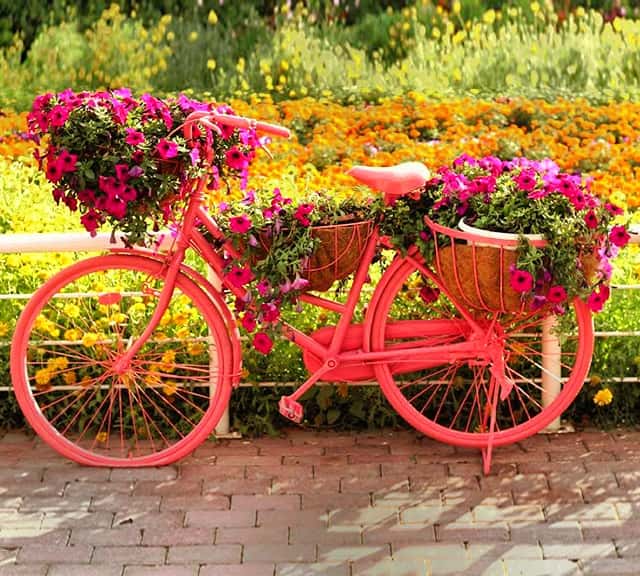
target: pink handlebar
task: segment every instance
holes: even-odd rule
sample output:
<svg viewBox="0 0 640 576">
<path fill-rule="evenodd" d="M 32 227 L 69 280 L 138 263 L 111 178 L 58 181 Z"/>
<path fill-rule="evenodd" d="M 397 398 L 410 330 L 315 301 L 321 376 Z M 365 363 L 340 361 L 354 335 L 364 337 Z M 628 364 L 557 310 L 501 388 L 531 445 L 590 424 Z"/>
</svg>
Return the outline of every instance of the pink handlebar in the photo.
<svg viewBox="0 0 640 576">
<path fill-rule="evenodd" d="M 191 125 L 198 122 L 218 132 L 219 130 L 215 123 L 243 129 L 251 129 L 287 138 L 290 138 L 290 131 L 285 127 L 260 121 L 250 118 L 214 112 L 207 112 L 202 111 L 191 113 L 187 118 L 185 124 L 185 134 L 189 137 L 191 133 Z"/>
</svg>

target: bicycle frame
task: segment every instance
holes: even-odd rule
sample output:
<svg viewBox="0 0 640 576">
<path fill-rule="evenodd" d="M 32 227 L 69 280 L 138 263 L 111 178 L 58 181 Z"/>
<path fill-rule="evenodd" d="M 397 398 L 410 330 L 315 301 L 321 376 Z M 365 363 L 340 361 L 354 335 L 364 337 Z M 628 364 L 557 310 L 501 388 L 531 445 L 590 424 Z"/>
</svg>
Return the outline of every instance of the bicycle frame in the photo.
<svg viewBox="0 0 640 576">
<path fill-rule="evenodd" d="M 345 343 L 350 332 L 356 324 L 352 323 L 368 274 L 370 266 L 379 245 L 379 231 L 375 228 L 367 240 L 363 254 L 345 303 L 339 302 L 311 294 L 303 294 L 299 297 L 302 302 L 341 314 L 328 344 L 324 344 L 284 321 L 282 331 L 283 336 L 320 360 L 321 365 L 295 393 L 293 397 L 298 398 L 313 384 L 324 377 L 334 381 L 350 381 L 346 371 L 351 367 L 393 361 L 398 367 L 398 372 L 416 369 L 416 366 L 473 359 L 485 362 L 491 355 L 491 346 L 479 346 L 478 341 L 485 333 L 468 314 L 462 322 L 471 329 L 471 336 L 462 343 L 426 346 L 415 340 L 409 347 L 380 351 L 371 350 L 370 337 L 372 314 L 366 314 L 362 327 L 361 346 L 345 348 Z M 189 195 L 189 201 L 172 248 L 165 261 L 166 270 L 165 285 L 159 295 L 158 305 L 146 329 L 139 339 L 134 342 L 118 361 L 116 371 L 125 372 L 131 359 L 137 353 L 163 316 L 174 289 L 178 273 L 186 267 L 183 263 L 187 251 L 190 247 L 208 264 L 220 280 L 222 287 L 238 298 L 243 298 L 247 291 L 227 281 L 224 274 L 225 262 L 221 251 L 236 257 L 240 254 L 226 239 L 207 210 L 204 203 L 205 180 L 198 180 Z M 413 320 L 409 323 L 398 322 L 396 329 L 400 332 L 409 334 L 426 333 L 437 333 L 441 326 L 432 320 Z M 432 271 L 417 259 L 415 254 L 407 257 L 440 287 L 440 281 Z M 216 249 L 208 239 L 197 227 L 202 225 L 213 239 L 221 244 L 222 248 Z M 217 289 L 210 285 L 204 287 L 209 291 Z M 449 326 L 451 320 L 441 320 Z"/>
</svg>

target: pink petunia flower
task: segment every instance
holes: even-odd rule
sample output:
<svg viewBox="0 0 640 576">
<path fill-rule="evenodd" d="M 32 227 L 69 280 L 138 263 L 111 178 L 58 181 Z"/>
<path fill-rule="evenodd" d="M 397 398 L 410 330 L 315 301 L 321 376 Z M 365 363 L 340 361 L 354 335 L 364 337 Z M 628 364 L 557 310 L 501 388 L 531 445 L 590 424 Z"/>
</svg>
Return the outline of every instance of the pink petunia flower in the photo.
<svg viewBox="0 0 640 576">
<path fill-rule="evenodd" d="M 165 160 L 169 159 L 174 158 L 178 155 L 178 147 L 176 143 L 167 140 L 163 138 L 157 144 L 156 150 L 160 158 Z"/>
<path fill-rule="evenodd" d="M 241 321 L 243 328 L 249 333 L 253 332 L 256 328 L 257 323 L 254 315 L 250 310 L 244 313 Z"/>
<path fill-rule="evenodd" d="M 132 146 L 138 146 L 145 142 L 145 137 L 143 133 L 132 128 L 126 128 L 126 133 L 127 135 L 125 139 L 126 143 Z"/>
<path fill-rule="evenodd" d="M 235 216 L 230 218 L 230 228 L 233 233 L 243 234 L 252 228 L 252 223 L 248 216 L 244 214 L 239 216 Z"/>
<path fill-rule="evenodd" d="M 510 278 L 510 284 L 513 289 L 518 292 L 524 293 L 529 291 L 533 288 L 534 284 L 534 278 L 528 271 L 515 268 L 511 271 Z"/>
<path fill-rule="evenodd" d="M 50 125 L 54 127 L 60 127 L 64 125 L 69 115 L 70 110 L 67 106 L 61 105 L 55 105 L 51 110 L 48 117 Z"/>
<path fill-rule="evenodd" d="M 80 217 L 80 221 L 92 237 L 96 236 L 96 231 L 102 222 L 99 214 L 95 210 L 91 209 Z"/>
<path fill-rule="evenodd" d="M 75 172 L 77 167 L 78 156 L 69 152 L 69 151 L 65 149 L 60 154 L 57 160 L 59 166 L 64 173 Z"/>
<path fill-rule="evenodd" d="M 242 268 L 237 266 L 233 266 L 226 276 L 233 285 L 237 287 L 241 287 L 248 283 L 252 280 L 254 276 L 252 272 L 249 268 Z"/>
<path fill-rule="evenodd" d="M 593 229 L 597 228 L 597 227 L 599 223 L 598 219 L 594 211 L 590 210 L 585 216 L 584 219 L 586 224 L 588 228 Z"/>
<path fill-rule="evenodd" d="M 234 146 L 228 150 L 225 155 L 226 162 L 229 167 L 235 170 L 241 170 L 245 168 L 248 164 L 248 159 L 245 155 L 237 146 Z"/>
<path fill-rule="evenodd" d="M 264 332 L 258 332 L 253 339 L 253 345 L 256 350 L 261 353 L 266 355 L 269 354 L 273 347 L 273 343 L 270 337 Z"/>
<path fill-rule="evenodd" d="M 531 169 L 523 169 L 514 179 L 515 183 L 517 184 L 520 190 L 525 191 L 530 191 L 534 189 L 536 185 L 536 174 L 535 170 Z"/>
<path fill-rule="evenodd" d="M 57 183 L 61 179 L 63 175 L 63 171 L 57 160 L 52 160 L 50 157 L 47 164 L 46 175 L 47 179 L 53 183 Z"/>
<path fill-rule="evenodd" d="M 609 238 L 612 243 L 616 246 L 620 247 L 624 247 L 630 240 L 630 236 L 625 227 L 621 225 L 617 225 L 612 228 L 609 234 Z"/>
<path fill-rule="evenodd" d="M 440 291 L 437 287 L 425 286 L 420 290 L 419 294 L 422 300 L 427 304 L 435 302 L 439 297 Z"/>
<path fill-rule="evenodd" d="M 565 301 L 567 297 L 567 293 L 565 288 L 560 285 L 555 285 L 549 288 L 547 295 L 547 300 L 551 303 L 557 304 Z"/>
<path fill-rule="evenodd" d="M 588 298 L 587 302 L 590 308 L 594 312 L 600 312 L 608 299 L 610 295 L 610 291 L 609 287 L 605 285 L 601 285 L 598 290 L 594 290 Z"/>
</svg>

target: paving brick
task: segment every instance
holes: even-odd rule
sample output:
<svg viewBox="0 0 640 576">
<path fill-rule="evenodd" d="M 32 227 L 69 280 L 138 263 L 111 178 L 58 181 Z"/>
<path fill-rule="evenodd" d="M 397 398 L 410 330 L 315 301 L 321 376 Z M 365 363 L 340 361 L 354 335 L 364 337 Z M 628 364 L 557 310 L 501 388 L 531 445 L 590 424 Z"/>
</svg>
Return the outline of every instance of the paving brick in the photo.
<svg viewBox="0 0 640 576">
<path fill-rule="evenodd" d="M 48 563 L 52 564 L 61 563 L 70 564 L 89 563 L 93 550 L 92 546 L 86 545 L 64 546 L 32 544 L 25 544 L 20 549 L 18 553 L 17 560 L 18 564 L 37 564 Z"/>
<path fill-rule="evenodd" d="M 77 565 L 52 565 L 47 573 L 47 576 L 121 576 L 123 571 L 123 566 L 112 564 L 106 565 L 92 565 L 81 564 Z"/>
<path fill-rule="evenodd" d="M 185 521 L 185 514 L 183 511 L 145 512 L 135 512 L 119 512 L 115 514 L 113 521 L 113 526 L 121 526 L 130 525 L 141 528 L 145 528 L 149 527 L 170 529 L 182 527 Z"/>
<path fill-rule="evenodd" d="M 181 466 L 180 471 L 180 480 L 184 482 L 195 482 L 211 480 L 240 480 L 246 477 L 246 468 L 244 465 L 230 466 L 217 466 L 214 464 L 195 464 L 187 466 Z"/>
<path fill-rule="evenodd" d="M 183 495 L 163 496 L 160 505 L 160 511 L 175 510 L 225 510 L 230 508 L 230 499 L 227 495 L 215 494 L 210 493 L 203 496 Z"/>
<path fill-rule="evenodd" d="M 545 506 L 545 513 L 548 518 L 561 518 L 565 520 L 576 520 L 580 521 L 587 520 L 614 520 L 618 519 L 618 514 L 614 505 L 609 502 L 600 502 L 598 503 L 593 503 L 588 506 L 577 504 L 573 504 L 551 503 Z"/>
<path fill-rule="evenodd" d="M 14 565 L 8 564 L 6 565 L 0 565 L 0 576 L 45 576 L 49 569 L 49 565 Z"/>
<path fill-rule="evenodd" d="M 277 543 L 285 545 L 289 543 L 289 528 L 285 526 L 280 526 L 276 527 L 270 526 L 264 526 L 260 527 L 221 527 L 216 530 L 215 541 L 216 544 L 231 543 L 241 544 L 252 543 Z M 314 529 L 313 534 L 317 533 Z"/>
<path fill-rule="evenodd" d="M 346 454 L 340 455 L 324 455 L 307 455 L 285 456 L 282 463 L 283 465 L 292 466 L 339 466 L 344 467 L 348 465 L 348 458 Z"/>
<path fill-rule="evenodd" d="M 559 543 L 566 543 L 570 544 L 582 542 L 583 538 L 580 523 L 573 520 L 557 520 L 559 521 L 539 522 L 513 521 L 508 523 L 510 532 L 510 540 L 514 542 L 524 542 Z"/>
<path fill-rule="evenodd" d="M 148 527 L 142 530 L 142 544 L 146 546 L 169 546 L 207 544 L 214 544 L 215 536 L 216 529 L 212 527 L 187 527 L 173 528 L 169 530 L 162 528 Z"/>
<path fill-rule="evenodd" d="M 329 526 L 354 526 L 352 525 L 366 526 L 377 525 L 384 522 L 395 522 L 398 517 L 398 512 L 392 509 L 386 508 L 377 508 L 370 507 L 366 508 L 340 509 L 330 511 L 329 516 Z"/>
<path fill-rule="evenodd" d="M 202 564 L 214 563 L 227 564 L 240 563 L 242 555 L 242 546 L 239 544 L 218 544 L 214 545 L 200 545 L 170 546 L 168 550 L 167 564 L 176 564 L 195 563 Z"/>
<path fill-rule="evenodd" d="M 314 478 L 336 477 L 356 480 L 365 477 L 381 477 L 381 467 L 379 463 L 361 464 L 351 466 L 337 465 L 314 465 Z"/>
<path fill-rule="evenodd" d="M 306 543 L 315 543 L 321 545 L 358 545 L 362 543 L 361 530 L 359 526 L 330 527 L 325 529 L 316 527 L 309 528 L 302 526 L 289 529 L 289 544 Z"/>
<path fill-rule="evenodd" d="M 301 497 L 298 495 L 248 495 L 234 494 L 231 498 L 231 510 L 290 510 L 292 511 L 301 509 Z"/>
<path fill-rule="evenodd" d="M 459 566 L 466 566 L 469 561 L 465 546 L 461 543 L 436 543 L 423 544 L 409 543 L 395 545 L 392 550 L 393 558 L 402 560 L 415 559 L 427 560 L 433 562 L 434 560 L 451 559 L 456 562 L 460 562 Z"/>
<path fill-rule="evenodd" d="M 267 494 L 272 493 L 272 478 L 268 478 L 247 480 L 242 478 L 238 479 L 214 480 L 205 478 L 203 484 L 203 495 L 214 494 L 219 494 L 228 496 L 234 493 L 247 494 Z M 292 479 L 284 477 L 282 481 L 286 482 Z M 278 481 L 274 478 L 273 485 Z"/>
<path fill-rule="evenodd" d="M 276 510 L 260 510 L 257 514 L 257 526 L 274 527 L 280 526 L 293 527 L 297 526 L 318 527 L 327 527 L 329 520 L 329 512 L 321 509 L 306 510 L 298 511 L 293 515 L 290 511 Z"/>
<path fill-rule="evenodd" d="M 351 493 L 343 494 L 323 494 L 303 494 L 301 498 L 301 509 L 320 509 L 324 510 L 349 509 L 358 509 L 368 507 L 371 501 L 371 498 L 368 493 L 360 494 Z"/>
<path fill-rule="evenodd" d="M 302 543 L 290 545 L 272 544 L 266 543 L 244 544 L 243 557 L 243 562 L 250 562 L 258 563 L 273 562 L 278 563 L 285 562 L 314 562 L 316 559 L 316 545 L 311 543 Z"/>
<path fill-rule="evenodd" d="M 260 455 L 238 454 L 220 455 L 216 460 L 216 467 L 237 466 L 246 466 L 259 467 L 266 466 L 271 467 L 280 466 L 282 463 L 283 457 L 277 454 L 265 456 Z"/>
<path fill-rule="evenodd" d="M 163 482 L 151 481 L 145 481 L 137 482 L 133 491 L 133 495 L 138 496 L 161 496 L 165 497 L 178 496 L 199 497 L 202 493 L 202 486 L 203 482 L 199 479 L 187 480 L 180 478 L 176 480 Z"/>
<path fill-rule="evenodd" d="M 39 526 L 43 529 L 74 528 L 106 528 L 111 527 L 114 521 L 114 514 L 108 511 L 84 512 L 65 511 L 57 513 L 53 512 L 45 513 Z"/>
<path fill-rule="evenodd" d="M 326 478 L 316 479 L 292 477 L 288 478 L 274 479 L 271 486 L 269 493 L 274 494 L 332 494 L 334 495 L 340 492 L 340 478 Z M 242 488 L 238 488 L 235 492 L 242 493 L 247 493 Z"/>
<path fill-rule="evenodd" d="M 578 565 L 568 560 L 556 559 L 545 560 L 523 559 L 504 559 L 504 565 L 508 576 L 578 576 L 582 574 Z"/>
<path fill-rule="evenodd" d="M 546 543 L 542 545 L 544 558 L 565 558 L 570 560 L 574 560 L 610 557 L 616 557 L 617 553 L 613 541 L 602 541 L 598 542 L 584 542 L 571 545 L 566 543 Z"/>
<path fill-rule="evenodd" d="M 624 538 L 640 538 L 640 520 L 600 520 L 595 519 L 591 520 L 584 520 L 580 521 L 583 536 L 585 540 L 616 540 Z"/>
<path fill-rule="evenodd" d="M 637 576 L 638 572 L 638 560 L 621 558 L 620 559 L 608 558 L 592 559 L 582 563 L 582 573 L 586 576 L 617 576 L 630 575 Z"/>
<path fill-rule="evenodd" d="M 343 563 L 319 562 L 317 563 L 296 564 L 290 563 L 279 563 L 276 567 L 276 576 L 348 576 L 351 574 L 349 564 L 345 562 Z"/>
<path fill-rule="evenodd" d="M 256 510 L 230 510 L 218 511 L 214 510 L 208 511 L 200 511 L 192 510 L 186 512 L 185 522 L 185 526 L 207 527 L 240 526 L 254 526 L 256 522 Z"/>
<path fill-rule="evenodd" d="M 124 568 L 123 576 L 197 576 L 203 572 L 199 572 L 200 567 L 197 565 L 180 565 L 164 566 L 139 566 L 129 565 Z"/>
<path fill-rule="evenodd" d="M 67 528 L 54 529 L 26 528 L 18 528 L 2 527 L 0 530 L 0 547 L 11 548 L 16 548 L 26 544 L 47 544 L 59 546 L 63 546 L 68 543 L 71 530 Z"/>
<path fill-rule="evenodd" d="M 240 564 L 210 565 L 202 565 L 198 576 L 273 576 L 276 569 L 275 565 L 270 563 L 244 563 Z M 294 576 L 296 573 L 294 568 L 290 571 L 286 572 L 287 575 Z M 294 563 L 294 567 L 301 566 Z"/>
<path fill-rule="evenodd" d="M 96 546 L 91 562 L 94 564 L 103 564 L 112 563 L 144 565 L 159 565 L 164 564 L 167 553 L 166 547 L 156 546 Z"/>
<path fill-rule="evenodd" d="M 428 523 L 433 524 L 437 523 L 441 524 L 455 521 L 460 522 L 472 522 L 471 512 L 463 507 L 434 504 L 435 505 L 422 505 L 416 506 L 402 510 L 400 514 L 401 523 Z"/>
<path fill-rule="evenodd" d="M 323 562 L 356 562 L 360 560 L 376 557 L 389 557 L 391 554 L 390 544 L 357 544 L 347 545 L 325 544 L 318 544 L 318 561 Z"/>
<path fill-rule="evenodd" d="M 449 522 L 435 526 L 436 540 L 444 542 L 503 542 L 509 540 L 510 534 L 509 528 L 507 522 Z"/>
<path fill-rule="evenodd" d="M 136 546 L 140 544 L 142 540 L 142 534 L 140 529 L 132 526 L 124 526 L 120 527 L 91 529 L 72 529 L 69 544 L 87 544 L 95 546 L 115 546 L 119 545 L 128 546 Z"/>
<path fill-rule="evenodd" d="M 270 480 L 274 481 L 279 479 L 292 477 L 305 478 L 312 478 L 314 470 L 312 464 L 307 465 L 291 465 L 269 466 L 246 466 L 246 478 L 249 480 Z"/>
<path fill-rule="evenodd" d="M 136 513 L 159 512 L 161 496 L 131 496 L 127 494 L 113 494 L 100 496 L 93 498 L 90 508 L 91 511 L 107 511 L 116 513 L 120 513 L 124 512 L 133 514 Z"/>
<path fill-rule="evenodd" d="M 28 496 L 22 499 L 20 511 L 25 513 L 32 512 L 53 512 L 76 511 L 88 511 L 91 500 L 89 497 L 71 498 L 73 497 L 46 497 Z"/>
<path fill-rule="evenodd" d="M 72 483 L 85 483 L 94 484 L 107 482 L 110 480 L 111 470 L 108 468 L 98 467 L 74 466 L 70 467 L 64 467 L 48 468 L 44 470 L 43 479 L 44 483 L 53 483 L 62 481 Z"/>
<path fill-rule="evenodd" d="M 67 485 L 64 491 L 64 496 L 72 498 L 93 497 L 102 497 L 116 494 L 129 495 L 133 493 L 135 482 L 109 482 L 75 482 Z"/>
<path fill-rule="evenodd" d="M 466 552 L 470 560 L 474 563 L 488 559 L 532 559 L 543 560 L 543 549 L 537 544 L 527 544 L 500 542 L 501 543 L 485 544 L 471 543 L 467 545 Z"/>
<path fill-rule="evenodd" d="M 352 576 L 425 576 L 433 573 L 429 570 L 431 565 L 429 561 L 419 560 L 397 560 L 390 558 L 374 559 L 368 561 L 361 561 L 353 564 L 352 569 Z"/>
<path fill-rule="evenodd" d="M 364 544 L 378 544 L 382 543 L 389 544 L 393 547 L 399 545 L 418 543 L 424 544 L 435 541 L 435 537 L 434 526 L 430 525 L 414 524 L 401 524 L 393 522 L 387 522 L 377 525 L 363 528 L 362 533 L 362 539 Z"/>
<path fill-rule="evenodd" d="M 545 519 L 542 507 L 535 505 L 517 505 L 502 507 L 486 505 L 478 505 L 473 508 L 472 512 L 474 520 L 481 522 L 492 521 L 503 521 L 507 522 L 515 520 L 540 521 Z"/>
<path fill-rule="evenodd" d="M 178 468 L 175 466 L 167 466 L 159 468 L 116 468 L 111 470 L 110 480 L 116 482 L 139 481 L 150 481 L 165 482 L 175 480 L 178 475 Z"/>
</svg>

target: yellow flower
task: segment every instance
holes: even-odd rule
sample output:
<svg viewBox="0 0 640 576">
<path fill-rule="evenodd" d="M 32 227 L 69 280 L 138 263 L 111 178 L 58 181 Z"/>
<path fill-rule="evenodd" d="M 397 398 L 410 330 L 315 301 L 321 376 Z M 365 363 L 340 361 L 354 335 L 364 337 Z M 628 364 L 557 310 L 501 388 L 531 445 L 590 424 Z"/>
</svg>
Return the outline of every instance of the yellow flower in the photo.
<svg viewBox="0 0 640 576">
<path fill-rule="evenodd" d="M 83 336 L 82 340 L 82 344 L 87 347 L 92 347 L 97 343 L 98 339 L 99 338 L 97 333 L 92 332 L 88 332 Z"/>
<path fill-rule="evenodd" d="M 70 302 L 66 304 L 65 304 L 63 308 L 63 312 L 70 318 L 78 318 L 80 314 L 80 308 L 75 304 Z"/>
<path fill-rule="evenodd" d="M 461 10 L 461 4 L 459 0 L 455 0 L 452 5 L 452 12 L 455 14 L 459 14 Z"/>
<path fill-rule="evenodd" d="M 602 380 L 600 376 L 596 374 L 595 374 L 590 377 L 590 382 L 589 380 L 590 385 L 595 386 L 593 387 L 598 386 L 600 385 Z"/>
<path fill-rule="evenodd" d="M 207 67 L 208 69 L 214 71 L 217 65 L 217 64 L 215 59 L 212 58 L 207 60 Z"/>
<path fill-rule="evenodd" d="M 613 395 L 609 388 L 603 388 L 596 393 L 593 398 L 593 401 L 596 405 L 601 406 L 609 405 L 612 401 Z"/>
<path fill-rule="evenodd" d="M 103 431 L 98 433 L 95 438 L 98 443 L 102 443 L 103 444 L 107 442 L 108 438 L 108 437 L 107 433 Z"/>
<path fill-rule="evenodd" d="M 65 357 L 57 357 L 51 358 L 47 361 L 47 369 L 53 371 L 61 371 L 65 370 L 68 366 L 68 359 Z"/>
<path fill-rule="evenodd" d="M 217 24 L 218 22 L 218 17 L 215 11 L 216 10 L 211 9 L 208 15 L 208 23 L 213 26 Z"/>
<path fill-rule="evenodd" d="M 4 322 L 0 322 L 0 338 L 5 336 L 8 334 L 9 330 L 9 328 L 8 324 Z"/>
<path fill-rule="evenodd" d="M 493 9 L 489 9 L 484 13 L 483 17 L 483 21 L 487 24 L 492 24 L 494 23 L 496 18 L 496 14 L 494 10 Z"/>
<path fill-rule="evenodd" d="M 168 382 L 163 386 L 162 390 L 165 395 L 170 397 L 174 395 L 177 390 L 177 384 L 174 382 Z"/>
<path fill-rule="evenodd" d="M 189 342 L 187 345 L 187 351 L 189 355 L 193 356 L 197 356 L 203 353 L 205 348 L 204 344 L 201 342 Z"/>
<path fill-rule="evenodd" d="M 67 329 L 64 333 L 64 339 L 70 341 L 76 341 L 81 339 L 82 337 L 82 333 L 79 329 L 73 328 L 71 329 Z"/>
<path fill-rule="evenodd" d="M 64 374 L 63 377 L 64 382 L 68 385 L 72 385 L 76 383 L 77 381 L 77 377 L 75 373 L 76 372 L 71 371 Z"/>
<path fill-rule="evenodd" d="M 36 386 L 39 390 L 47 387 L 52 377 L 51 372 L 47 369 L 40 369 L 35 373 Z"/>
<path fill-rule="evenodd" d="M 188 38 L 189 42 L 195 42 L 198 38 L 198 33 L 197 31 L 193 31 L 189 34 Z"/>
</svg>

